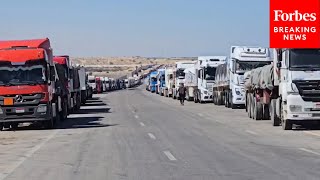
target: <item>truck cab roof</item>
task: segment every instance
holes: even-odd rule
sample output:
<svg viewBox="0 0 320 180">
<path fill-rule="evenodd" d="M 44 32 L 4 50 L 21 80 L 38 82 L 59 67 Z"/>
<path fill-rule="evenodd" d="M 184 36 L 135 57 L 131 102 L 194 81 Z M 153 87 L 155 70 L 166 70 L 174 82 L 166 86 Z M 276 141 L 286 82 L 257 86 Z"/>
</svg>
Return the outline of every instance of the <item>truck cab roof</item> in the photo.
<svg viewBox="0 0 320 180">
<path fill-rule="evenodd" d="M 53 65 L 52 52 L 50 41 L 47 37 L 43 39 L 19 40 L 17 40 L 0 41 L 0 59 L 6 61 L 14 62 L 19 63 L 23 63 L 27 61 L 34 60 L 45 59 L 45 57 L 48 57 L 47 60 L 50 65 Z"/>
<path fill-rule="evenodd" d="M 256 46 L 232 46 L 231 49 L 231 58 L 236 59 L 242 61 L 270 61 L 272 60 L 271 57 L 269 48 L 260 47 Z"/>
</svg>

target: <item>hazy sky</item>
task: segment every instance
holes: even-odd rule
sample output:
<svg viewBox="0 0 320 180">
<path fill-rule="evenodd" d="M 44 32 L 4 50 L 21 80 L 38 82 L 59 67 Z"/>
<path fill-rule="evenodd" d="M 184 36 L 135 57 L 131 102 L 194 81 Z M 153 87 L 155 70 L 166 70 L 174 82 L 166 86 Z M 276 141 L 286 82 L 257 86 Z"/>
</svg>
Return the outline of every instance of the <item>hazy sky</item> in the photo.
<svg viewBox="0 0 320 180">
<path fill-rule="evenodd" d="M 269 46 L 269 19 L 268 15 L 269 5 L 269 0 L 20 0 L 18 1 L 2 1 L 0 7 L 0 39 L 23 39 L 49 37 L 53 46 L 55 54 L 69 54 L 73 56 L 129 56 L 133 55 L 148 56 L 187 56 L 210 55 L 227 55 L 231 45 L 250 45 Z"/>
</svg>

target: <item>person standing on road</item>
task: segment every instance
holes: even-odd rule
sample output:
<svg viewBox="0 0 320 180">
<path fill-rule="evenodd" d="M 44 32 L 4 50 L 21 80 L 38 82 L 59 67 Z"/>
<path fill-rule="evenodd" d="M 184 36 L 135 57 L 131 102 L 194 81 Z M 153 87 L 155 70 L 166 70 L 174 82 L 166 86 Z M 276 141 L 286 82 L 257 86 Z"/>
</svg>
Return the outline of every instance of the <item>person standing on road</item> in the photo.
<svg viewBox="0 0 320 180">
<path fill-rule="evenodd" d="M 181 83 L 178 89 L 179 97 L 181 105 L 184 105 L 184 103 L 186 92 L 186 88 L 185 88 L 183 83 Z"/>
</svg>

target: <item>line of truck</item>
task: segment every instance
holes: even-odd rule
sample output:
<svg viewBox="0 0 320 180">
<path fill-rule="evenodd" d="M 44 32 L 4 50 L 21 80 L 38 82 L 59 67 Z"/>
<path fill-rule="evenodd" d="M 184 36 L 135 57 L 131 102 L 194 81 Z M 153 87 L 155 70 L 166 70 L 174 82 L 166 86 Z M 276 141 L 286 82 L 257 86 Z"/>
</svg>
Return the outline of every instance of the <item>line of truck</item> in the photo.
<svg viewBox="0 0 320 180">
<path fill-rule="evenodd" d="M 168 97 L 175 99 L 179 98 L 177 89 L 181 83 L 187 88 L 186 100 L 201 103 L 212 102 L 216 105 L 223 105 L 227 108 L 244 108 L 250 118 L 257 120 L 271 120 L 273 126 L 281 126 L 285 130 L 293 129 L 293 125 L 304 125 L 310 122 L 320 123 L 320 60 L 320 49 L 273 49 L 264 47 L 252 46 L 231 46 L 229 56 L 199 56 L 196 60 L 183 62 L 181 61 L 176 62 L 174 67 L 166 66 L 168 67 L 156 69 L 149 73 L 146 78 L 146 90 Z"/>
</svg>

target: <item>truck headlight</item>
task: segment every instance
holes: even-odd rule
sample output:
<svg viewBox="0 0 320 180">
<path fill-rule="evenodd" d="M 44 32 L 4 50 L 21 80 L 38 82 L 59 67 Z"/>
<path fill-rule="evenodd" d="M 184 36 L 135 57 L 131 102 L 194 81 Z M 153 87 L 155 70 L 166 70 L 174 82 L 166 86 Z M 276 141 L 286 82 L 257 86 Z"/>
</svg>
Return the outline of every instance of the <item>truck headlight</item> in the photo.
<svg viewBox="0 0 320 180">
<path fill-rule="evenodd" d="M 241 95 L 240 89 L 239 88 L 235 88 L 236 95 Z"/>
<path fill-rule="evenodd" d="M 294 83 L 291 83 L 291 88 L 292 92 L 298 93 L 299 91 L 297 87 Z"/>
<path fill-rule="evenodd" d="M 302 110 L 302 106 L 300 105 L 290 105 L 289 107 L 291 112 L 301 112 Z"/>
<path fill-rule="evenodd" d="M 204 91 L 204 94 L 208 94 L 208 92 L 206 91 Z"/>
<path fill-rule="evenodd" d="M 0 108 L 0 114 L 3 114 L 3 111 L 1 107 Z"/>
<path fill-rule="evenodd" d="M 42 104 L 44 105 L 39 105 L 37 109 L 38 114 L 39 113 L 43 113 L 47 112 L 47 105 Z"/>
</svg>

